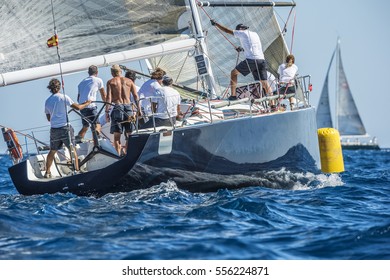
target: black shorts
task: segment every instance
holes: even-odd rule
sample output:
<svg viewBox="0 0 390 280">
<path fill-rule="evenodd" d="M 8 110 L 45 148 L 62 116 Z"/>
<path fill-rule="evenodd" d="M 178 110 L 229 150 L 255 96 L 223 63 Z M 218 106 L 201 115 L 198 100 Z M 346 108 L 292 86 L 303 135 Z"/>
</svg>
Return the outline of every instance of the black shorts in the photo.
<svg viewBox="0 0 390 280">
<path fill-rule="evenodd" d="M 68 125 L 63 127 L 57 128 L 51 128 L 50 131 L 50 149 L 58 151 L 57 150 L 61 149 L 63 144 L 67 147 L 69 148 L 71 143 L 72 143 L 74 147 L 75 144 L 74 131 L 72 126 L 70 126 L 70 135 L 71 139 L 69 139 L 68 129 Z"/>
<path fill-rule="evenodd" d="M 279 94 L 283 95 L 284 94 L 288 94 L 295 93 L 295 86 L 290 86 L 286 88 L 286 86 L 281 86 L 279 89 Z"/>
<path fill-rule="evenodd" d="M 121 133 L 124 131 L 130 134 L 133 130 L 133 124 L 129 121 L 129 117 L 133 115 L 133 113 L 131 105 L 127 104 L 116 104 L 113 109 L 111 113 L 111 122 L 110 133 L 112 134 L 117 133 Z"/>
<path fill-rule="evenodd" d="M 82 120 L 82 125 L 85 127 L 89 127 L 89 124 L 93 122 L 95 119 L 97 115 L 97 107 L 93 107 L 95 108 L 85 108 L 80 111 L 83 117 Z M 99 119 L 98 120 L 97 118 L 96 123 L 99 123 Z M 89 122 L 85 119 L 87 119 L 91 122 Z"/>
<path fill-rule="evenodd" d="M 260 80 L 264 81 L 267 80 L 267 64 L 265 60 L 263 59 L 255 59 L 257 60 L 251 59 L 247 59 L 245 60 L 240 62 L 235 68 L 237 70 L 244 76 L 246 76 L 250 73 L 252 73 L 254 80 L 258 81 Z"/>
</svg>

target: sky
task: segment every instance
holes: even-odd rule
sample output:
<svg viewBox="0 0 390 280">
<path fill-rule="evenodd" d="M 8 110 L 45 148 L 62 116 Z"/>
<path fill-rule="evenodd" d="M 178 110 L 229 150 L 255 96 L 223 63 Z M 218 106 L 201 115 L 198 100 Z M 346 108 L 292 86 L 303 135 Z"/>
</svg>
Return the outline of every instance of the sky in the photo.
<svg viewBox="0 0 390 280">
<path fill-rule="evenodd" d="M 390 45 L 390 18 L 388 14 L 390 10 L 390 1 L 384 0 L 373 0 L 369 1 L 357 0 L 297 0 L 293 45 L 292 52 L 295 56 L 295 61 L 301 75 L 311 75 L 313 90 L 310 96 L 310 102 L 313 106 L 317 106 L 328 66 L 338 38 L 341 40 L 341 49 L 344 68 L 355 102 L 367 131 L 372 136 L 376 136 L 381 148 L 390 148 L 390 117 L 389 102 L 387 98 L 390 93 L 390 84 L 385 83 L 390 67 L 390 57 L 387 53 Z M 44 113 L 44 102 L 50 94 L 46 87 L 50 78 L 36 81 L 4 87 L 0 87 L 0 124 L 25 133 L 31 133 L 31 128 L 47 127 L 48 123 Z M 77 84 L 88 74 L 85 72 L 65 77 L 65 92 L 75 100 L 77 95 Z M 105 83 L 111 77 L 109 68 L 99 68 L 99 75 Z M 6 152 L 6 144 L 0 140 L 0 153 Z M 281 14 L 288 12 L 290 8 L 278 8 L 277 12 Z M 292 29 L 286 38 L 290 47 Z M 80 127 L 75 126 L 76 134 Z"/>
</svg>

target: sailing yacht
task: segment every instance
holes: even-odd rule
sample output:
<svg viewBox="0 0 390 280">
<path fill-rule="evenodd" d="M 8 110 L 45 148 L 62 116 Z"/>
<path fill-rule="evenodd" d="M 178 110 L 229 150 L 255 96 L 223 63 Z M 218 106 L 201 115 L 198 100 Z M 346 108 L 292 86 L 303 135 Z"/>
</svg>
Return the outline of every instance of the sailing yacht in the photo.
<svg viewBox="0 0 390 280">
<path fill-rule="evenodd" d="M 269 178 L 270 187 L 276 187 L 273 181 L 275 171 L 282 170 L 317 173 L 321 168 L 314 107 L 309 104 L 308 76 L 297 77 L 297 107 L 292 110 L 273 112 L 267 106 L 271 98 L 279 103 L 286 96 L 278 96 L 254 98 L 250 96 L 234 101 L 226 100 L 230 78 L 230 71 L 235 67 L 240 54 L 236 51 L 234 39 L 228 40 L 210 23 L 211 17 L 232 28 L 243 21 L 260 35 L 270 72 L 276 74 L 277 68 L 289 53 L 283 34 L 274 11 L 274 7 L 295 7 L 295 2 L 245 1 L 202 2 L 197 0 L 146 0 L 140 1 L 110 0 L 63 1 L 59 0 L 48 1 L 32 0 L 19 5 L 18 1 L 10 0 L 2 9 L 0 23 L 11 28 L 2 38 L 0 48 L 4 58 L 0 78 L 0 86 L 27 82 L 32 80 L 84 71 L 92 64 L 99 67 L 147 60 L 154 67 L 162 67 L 180 88 L 183 99 L 184 118 L 168 126 L 149 129 L 136 129 L 128 138 L 125 156 L 116 154 L 107 138 L 100 139 L 94 134 L 93 140 L 75 145 L 80 161 L 80 172 L 76 173 L 69 164 L 72 159 L 65 150 L 51 168 L 52 178 L 44 178 L 46 153 L 15 158 L 16 163 L 8 169 L 18 193 L 29 195 L 60 192 L 69 192 L 78 195 L 100 195 L 146 188 L 172 179 L 179 188 L 194 192 L 212 192 L 221 188 L 228 189 L 264 184 L 265 178 Z M 59 47 L 62 61 L 56 61 L 58 56 L 53 48 L 48 49 L 45 44 L 53 22 L 58 28 Z M 248 75 L 241 86 L 253 84 L 253 78 Z M 17 143 L 11 139 L 9 148 L 16 153 Z M 106 104 L 97 103 L 100 113 Z M 185 90 L 189 88 L 194 90 L 187 97 Z M 31 39 L 26 45 L 26 36 Z"/>
<path fill-rule="evenodd" d="M 316 114 L 317 120 L 317 127 L 320 128 L 331 127 L 337 129 L 340 134 L 342 149 L 379 149 L 376 137 L 371 137 L 367 132 L 360 116 L 349 86 L 343 66 L 341 56 L 340 39 L 338 39 L 336 47 L 332 55 L 325 79 Z M 336 66 L 336 81 L 335 98 L 334 121 L 332 118 L 329 94 L 329 77 L 331 70 L 331 66 L 335 59 Z"/>
</svg>

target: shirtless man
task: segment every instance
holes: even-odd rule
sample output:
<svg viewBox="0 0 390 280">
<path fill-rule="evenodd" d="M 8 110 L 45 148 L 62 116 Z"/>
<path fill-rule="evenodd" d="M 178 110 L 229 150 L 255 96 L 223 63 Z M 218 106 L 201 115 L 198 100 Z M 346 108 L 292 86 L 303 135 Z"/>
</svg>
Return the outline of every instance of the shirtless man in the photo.
<svg viewBox="0 0 390 280">
<path fill-rule="evenodd" d="M 132 80 L 121 76 L 121 69 L 118 64 L 111 67 L 112 80 L 111 78 L 107 83 L 107 95 L 106 102 L 115 104 L 111 112 L 111 116 L 109 113 L 110 109 L 110 105 L 106 105 L 106 117 L 107 119 L 111 118 L 111 124 L 110 133 L 114 135 L 114 146 L 120 156 L 121 154 L 121 147 L 120 138 L 123 131 L 125 131 L 126 140 L 132 129 L 132 124 L 130 119 L 135 117 L 136 114 L 131 105 L 130 94 L 131 93 L 137 105 L 138 112 L 140 112 L 139 103 L 139 99 L 136 87 Z M 126 148 L 127 146 L 127 140 L 126 142 Z"/>
</svg>

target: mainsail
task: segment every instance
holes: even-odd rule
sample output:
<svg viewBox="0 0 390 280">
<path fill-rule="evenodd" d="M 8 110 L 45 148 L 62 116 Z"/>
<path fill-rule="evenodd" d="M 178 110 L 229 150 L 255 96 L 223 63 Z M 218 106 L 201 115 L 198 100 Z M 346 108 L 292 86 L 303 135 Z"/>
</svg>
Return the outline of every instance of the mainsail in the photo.
<svg viewBox="0 0 390 280">
<path fill-rule="evenodd" d="M 54 34 L 54 26 L 56 26 L 59 38 L 59 48 L 62 62 L 70 62 L 84 59 L 85 65 L 96 64 L 100 66 L 112 64 L 114 61 L 100 60 L 95 59 L 104 55 L 115 54 L 161 43 L 179 36 L 182 30 L 178 30 L 177 22 L 180 15 L 186 11 L 185 1 L 175 0 L 72 0 L 66 1 L 58 0 L 48 1 L 34 0 L 21 2 L 16 0 L 11 0 L 3 2 L 0 8 L 0 26 L 5 29 L 0 42 L 0 86 L 20 82 L 18 79 L 13 80 L 15 76 L 23 76 L 24 80 L 29 80 L 29 72 L 15 72 L 26 69 L 33 69 L 43 66 L 52 65 L 56 70 L 49 69 L 49 75 L 57 74 L 58 70 L 58 61 L 55 48 L 47 48 L 46 41 Z M 84 64 L 82 70 L 69 65 L 68 72 L 86 70 Z M 116 62 L 121 59 L 125 61 L 126 57 L 122 56 L 118 58 L 111 58 Z M 42 78 L 36 75 L 32 78 Z M 18 73 L 12 77 L 11 73 Z"/>
<path fill-rule="evenodd" d="M 48 1 L 32 0 L 23 2 L 11 0 L 5 2 L 0 8 L 0 25 L 6 29 L 0 42 L 0 86 L 12 84 L 59 74 L 58 60 L 55 48 L 48 48 L 45 41 L 53 35 L 55 25 L 59 38 L 59 49 L 63 65 L 62 70 L 66 74 L 85 70 L 89 65 L 106 66 L 111 64 L 125 62 L 156 56 L 158 52 L 171 54 L 178 51 L 183 52 L 176 57 L 160 57 L 151 62 L 154 67 L 159 66 L 165 69 L 172 75 L 176 82 L 196 89 L 200 88 L 193 57 L 196 37 L 189 7 L 189 0 L 102 0 L 66 1 L 58 0 Z M 264 52 L 271 72 L 276 75 L 277 68 L 287 54 L 288 50 L 273 10 L 274 5 L 296 6 L 294 2 L 273 3 L 268 0 L 263 2 L 226 0 L 209 7 L 196 0 L 203 24 L 205 37 L 209 47 L 207 55 L 213 69 L 215 79 L 221 92 L 229 85 L 230 71 L 236 66 L 238 59 L 243 59 L 243 53 L 237 53 L 235 47 L 239 43 L 233 37 L 226 40 L 222 33 L 209 24 L 211 17 L 232 29 L 240 22 L 249 25 L 251 30 L 256 31 L 261 37 Z M 162 43 L 160 49 L 139 53 L 127 52 Z M 250 75 L 239 82 L 250 82 L 254 79 Z M 253 7 L 253 5 L 264 4 L 267 8 Z M 183 64 L 184 60 L 188 65 Z"/>
<path fill-rule="evenodd" d="M 230 71 L 235 67 L 238 62 L 244 58 L 243 53 L 238 53 L 235 49 L 240 42 L 232 36 L 223 33 L 209 23 L 211 18 L 233 30 L 237 24 L 242 23 L 250 26 L 250 30 L 257 32 L 260 36 L 264 52 L 270 71 L 276 76 L 278 66 L 282 63 L 289 52 L 283 37 L 283 35 L 273 9 L 272 2 L 268 1 L 259 2 L 249 1 L 244 1 L 226 0 L 220 3 L 211 2 L 210 6 L 204 6 L 198 7 L 203 24 L 208 48 L 208 57 L 210 61 L 219 92 L 223 92 L 228 87 L 230 79 Z M 179 53 L 174 56 L 164 57 L 160 57 L 150 60 L 153 68 L 158 66 L 165 69 L 170 73 L 174 73 L 175 81 L 181 84 L 185 84 L 195 89 L 199 89 L 201 86 L 196 73 L 194 73 L 194 53 L 190 52 L 186 53 Z M 184 24 L 178 28 L 181 30 L 190 31 L 193 29 L 186 29 L 186 24 L 191 21 L 190 14 L 188 11 L 180 17 L 179 23 Z M 240 83 L 244 83 L 253 82 L 253 77 L 249 75 L 245 77 L 240 76 Z M 294 7 L 295 3 L 292 2 L 287 4 Z M 259 7 L 263 3 L 264 5 L 271 4 L 264 7 Z"/>
</svg>

